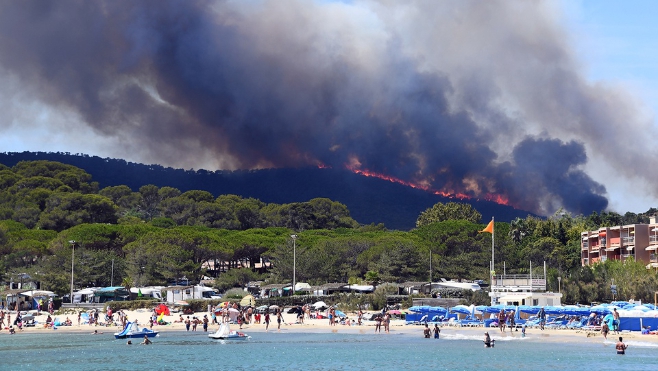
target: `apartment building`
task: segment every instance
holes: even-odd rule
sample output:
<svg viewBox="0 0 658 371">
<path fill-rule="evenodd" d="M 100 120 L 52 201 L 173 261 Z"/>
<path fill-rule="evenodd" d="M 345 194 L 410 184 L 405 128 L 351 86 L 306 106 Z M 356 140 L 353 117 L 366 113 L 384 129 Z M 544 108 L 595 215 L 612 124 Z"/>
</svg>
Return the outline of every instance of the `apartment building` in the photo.
<svg viewBox="0 0 658 371">
<path fill-rule="evenodd" d="M 637 261 L 645 263 L 648 269 L 653 268 L 658 268 L 658 260 L 657 256 L 658 242 L 658 224 L 655 217 L 651 217 L 650 224 L 635 224 L 600 228 L 594 231 L 586 231 L 581 233 L 581 262 L 582 266 L 590 265 L 608 260 L 618 260 L 623 261 L 631 258 Z"/>
</svg>

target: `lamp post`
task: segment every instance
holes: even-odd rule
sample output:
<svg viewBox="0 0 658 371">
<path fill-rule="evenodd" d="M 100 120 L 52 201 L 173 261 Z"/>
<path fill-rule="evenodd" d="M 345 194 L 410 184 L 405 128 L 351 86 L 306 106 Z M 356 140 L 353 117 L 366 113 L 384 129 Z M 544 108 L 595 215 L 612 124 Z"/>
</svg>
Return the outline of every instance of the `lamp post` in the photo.
<svg viewBox="0 0 658 371">
<path fill-rule="evenodd" d="M 561 277 L 559 276 L 557 277 L 558 281 L 558 285 L 559 293 L 561 293 Z"/>
<path fill-rule="evenodd" d="M 72 248 L 72 254 L 71 273 L 71 277 L 70 296 L 70 303 L 73 304 L 73 295 L 74 275 L 74 252 L 76 241 L 74 240 L 69 240 L 71 241 L 67 241 L 71 244 Z"/>
<path fill-rule="evenodd" d="M 293 272 L 292 291 L 292 292 L 293 297 L 295 292 L 296 270 L 296 240 L 298 236 L 294 233 L 291 237 L 293 241 Z"/>
</svg>

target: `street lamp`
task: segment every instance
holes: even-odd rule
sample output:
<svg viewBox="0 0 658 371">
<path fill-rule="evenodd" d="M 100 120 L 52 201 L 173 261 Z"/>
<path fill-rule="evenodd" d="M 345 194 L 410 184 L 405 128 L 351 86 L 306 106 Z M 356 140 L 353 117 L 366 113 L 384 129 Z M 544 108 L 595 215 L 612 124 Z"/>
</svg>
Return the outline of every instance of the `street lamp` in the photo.
<svg viewBox="0 0 658 371">
<path fill-rule="evenodd" d="M 71 241 L 67 241 L 71 244 L 72 248 L 72 254 L 71 273 L 71 277 L 70 296 L 70 303 L 73 304 L 73 295 L 74 275 L 74 252 L 76 241 L 74 240 L 69 240 Z"/>
<path fill-rule="evenodd" d="M 560 292 L 561 294 L 561 277 L 557 277 L 558 281 L 559 294 Z"/>
<path fill-rule="evenodd" d="M 294 296 L 295 291 L 296 271 L 296 240 L 298 236 L 294 233 L 291 237 L 293 241 L 293 272 L 292 291 L 292 295 Z"/>
</svg>

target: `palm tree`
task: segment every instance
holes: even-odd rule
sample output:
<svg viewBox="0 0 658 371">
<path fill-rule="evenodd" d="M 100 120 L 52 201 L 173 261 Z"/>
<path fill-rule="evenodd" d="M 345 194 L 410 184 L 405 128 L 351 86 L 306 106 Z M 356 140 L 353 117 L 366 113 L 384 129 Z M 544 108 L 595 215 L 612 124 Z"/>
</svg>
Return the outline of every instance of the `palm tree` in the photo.
<svg viewBox="0 0 658 371">
<path fill-rule="evenodd" d="M 511 221 L 509 235 L 515 243 L 520 243 L 527 233 L 527 229 L 526 220 L 518 217 Z"/>
</svg>

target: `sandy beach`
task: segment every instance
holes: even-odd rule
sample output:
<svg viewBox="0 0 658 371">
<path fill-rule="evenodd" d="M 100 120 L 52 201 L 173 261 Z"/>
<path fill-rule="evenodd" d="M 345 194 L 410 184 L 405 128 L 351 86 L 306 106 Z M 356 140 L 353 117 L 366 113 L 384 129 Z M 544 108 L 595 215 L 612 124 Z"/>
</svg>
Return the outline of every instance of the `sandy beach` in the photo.
<svg viewBox="0 0 658 371">
<path fill-rule="evenodd" d="M 283 312 L 284 321 L 281 325 L 281 332 L 298 333 L 320 333 L 329 332 L 352 333 L 375 333 L 375 321 L 364 321 L 361 326 L 356 325 L 350 326 L 338 324 L 330 327 L 328 319 L 305 319 L 304 324 L 295 323 L 296 315 Z M 55 331 L 76 333 L 87 332 L 92 334 L 95 330 L 106 335 L 121 331 L 119 326 L 97 326 L 85 324 L 77 325 L 77 312 L 69 312 L 69 314 L 55 314 L 52 318 L 58 318 L 63 321 L 68 316 L 73 322 L 73 326 L 60 326 L 55 329 L 43 327 L 48 314 L 43 312 L 35 317 L 38 324 L 34 327 L 27 327 L 20 331 L 16 331 L 18 335 L 41 334 Z M 562 329 L 550 329 L 540 330 L 536 328 L 527 328 L 526 333 L 526 339 L 530 341 L 553 342 L 604 342 L 603 335 L 598 332 Z M 487 330 L 495 340 L 513 340 L 522 338 L 521 330 L 501 333 L 498 328 L 468 327 L 460 327 L 443 325 L 441 329 L 441 336 L 445 338 L 455 338 L 480 336 Z M 389 335 L 381 330 L 382 336 L 395 335 L 422 337 L 424 325 L 407 325 L 404 320 L 391 320 Z M 654 343 L 658 346 L 658 335 L 643 335 L 638 332 L 623 332 L 619 335 L 612 333 L 608 335 L 608 341 L 616 341 L 618 336 L 623 336 L 625 341 L 638 341 Z M 184 323 L 173 322 L 179 318 L 179 312 L 163 317 L 168 325 L 154 325 L 153 329 L 165 333 L 171 331 L 186 331 Z M 152 311 L 144 310 L 125 311 L 130 321 L 137 320 L 140 325 L 147 325 Z M 266 332 L 265 324 L 243 324 L 242 331 L 251 335 Z M 277 332 L 277 324 L 274 316 L 269 327 L 269 332 Z M 205 314 L 211 319 L 210 312 L 197 312 L 188 316 L 195 317 L 202 318 Z M 3 328 L 0 332 L 0 336 L 9 336 L 9 331 Z M 210 324 L 209 331 L 215 331 L 219 326 Z M 356 313 L 347 312 L 349 318 L 356 318 Z M 202 326 L 198 325 L 197 332 L 203 332 Z M 240 327 L 236 324 L 231 326 L 234 330 Z M 184 319 L 189 315 L 183 315 Z"/>
</svg>

